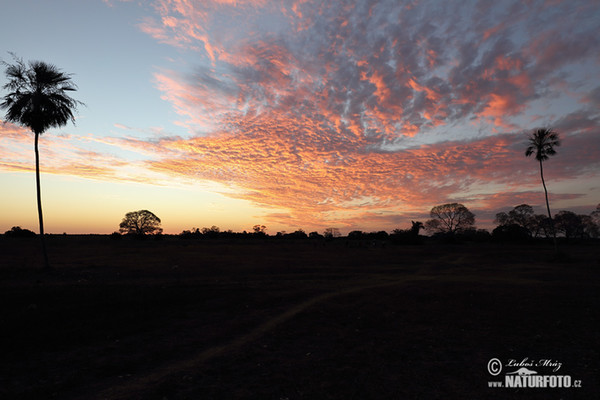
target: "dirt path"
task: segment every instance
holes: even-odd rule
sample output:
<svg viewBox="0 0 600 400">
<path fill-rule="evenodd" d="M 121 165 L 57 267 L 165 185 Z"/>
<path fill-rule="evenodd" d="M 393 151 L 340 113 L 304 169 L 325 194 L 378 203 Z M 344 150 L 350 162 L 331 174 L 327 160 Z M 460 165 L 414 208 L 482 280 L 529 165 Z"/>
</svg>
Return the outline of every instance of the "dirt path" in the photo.
<svg viewBox="0 0 600 400">
<path fill-rule="evenodd" d="M 161 382 L 169 376 L 179 372 L 196 368 L 210 359 L 242 346 L 256 340 L 279 325 L 289 320 L 298 314 L 317 304 L 335 297 L 371 289 L 387 287 L 416 280 L 425 280 L 430 278 L 418 278 L 410 276 L 401 279 L 387 280 L 383 282 L 364 284 L 335 291 L 315 296 L 296 305 L 284 312 L 262 323 L 248 333 L 240 336 L 227 344 L 211 347 L 185 360 L 175 362 L 161 367 L 154 372 L 138 377 L 132 377 L 127 381 L 103 390 L 92 397 L 88 394 L 85 398 L 106 399 L 112 400 L 134 398 L 137 393 Z"/>
</svg>

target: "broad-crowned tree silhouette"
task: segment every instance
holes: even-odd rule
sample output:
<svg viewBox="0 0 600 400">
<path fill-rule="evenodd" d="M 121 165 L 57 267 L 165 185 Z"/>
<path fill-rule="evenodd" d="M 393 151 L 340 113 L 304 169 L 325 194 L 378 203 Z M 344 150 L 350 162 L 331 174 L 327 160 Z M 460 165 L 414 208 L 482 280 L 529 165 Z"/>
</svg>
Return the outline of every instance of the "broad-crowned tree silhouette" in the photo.
<svg viewBox="0 0 600 400">
<path fill-rule="evenodd" d="M 525 155 L 527 157 L 534 155 L 536 160 L 539 162 L 541 178 L 545 194 L 545 198 L 547 209 L 548 217 L 551 223 L 555 249 L 558 253 L 558 247 L 554 225 L 549 205 L 548 193 L 544 178 L 543 169 L 543 162 L 549 159 L 549 157 L 555 155 L 556 153 L 555 147 L 560 146 L 559 134 L 550 128 L 538 128 L 529 134 L 528 139 L 528 147 L 526 148 Z"/>
<path fill-rule="evenodd" d="M 531 219 L 531 231 L 533 237 L 544 237 L 548 238 L 552 236 L 552 232 L 551 223 L 549 219 L 546 215 L 540 214 L 534 214 Z"/>
<path fill-rule="evenodd" d="M 555 227 L 558 232 L 562 232 L 567 239 L 576 238 L 582 239 L 587 237 L 591 237 L 593 233 L 593 226 L 592 217 L 585 215 L 579 215 L 571 211 L 562 210 L 557 213 L 554 218 L 555 220 Z"/>
<path fill-rule="evenodd" d="M 443 233 L 452 234 L 459 233 L 467 229 L 472 228 L 475 220 L 475 215 L 468 210 L 464 205 L 457 203 L 450 203 L 433 207 L 430 212 L 431 219 L 426 222 L 425 227 L 429 232 L 438 233 Z"/>
<path fill-rule="evenodd" d="M 162 233 L 162 228 L 160 227 L 161 221 L 155 214 L 147 210 L 140 210 L 138 211 L 128 212 L 125 216 L 120 224 L 119 232 L 126 234 L 130 234 L 139 236 L 143 236 L 151 234 L 158 234 Z"/>
<path fill-rule="evenodd" d="M 2 87 L 8 91 L 0 104 L 0 108 L 6 109 L 5 122 L 11 122 L 29 128 L 34 134 L 34 142 L 36 177 L 37 201 L 40 234 L 45 268 L 50 269 L 44 236 L 44 229 L 41 194 L 38 141 L 40 135 L 50 128 L 64 126 L 70 121 L 74 123 L 75 119 L 73 114 L 80 102 L 71 97 L 66 93 L 76 90 L 76 86 L 72 81 L 70 75 L 64 73 L 53 65 L 38 61 L 32 61 L 27 64 L 13 55 L 14 64 L 3 62 L 6 67 L 5 73 L 9 82 Z"/>
<path fill-rule="evenodd" d="M 508 213 L 504 212 L 498 213 L 496 215 L 495 222 L 499 223 L 500 226 L 517 225 L 527 230 L 531 234 L 534 229 L 534 212 L 533 207 L 527 204 L 522 204 L 515 207 L 510 211 Z"/>
</svg>

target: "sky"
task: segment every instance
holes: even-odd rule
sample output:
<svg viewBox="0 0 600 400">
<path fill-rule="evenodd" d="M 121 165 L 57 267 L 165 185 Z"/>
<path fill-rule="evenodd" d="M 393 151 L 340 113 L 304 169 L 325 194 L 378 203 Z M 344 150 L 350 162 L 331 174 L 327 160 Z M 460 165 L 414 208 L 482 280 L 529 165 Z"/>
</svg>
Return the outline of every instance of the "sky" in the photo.
<svg viewBox="0 0 600 400">
<path fill-rule="evenodd" d="M 148 209 L 158 216 L 166 233 L 212 226 L 240 232 L 260 223 L 268 232 L 319 231 L 333 226 L 344 233 L 354 230 L 373 231 L 409 228 L 411 220 L 427 220 L 432 206 L 458 201 L 475 213 L 478 228 L 492 229 L 495 214 L 526 202 L 543 214 L 545 203 L 538 162 L 524 156 L 528 132 L 539 127 L 552 127 L 563 139 L 557 155 L 543 164 L 552 211 L 567 210 L 589 215 L 600 199 L 600 2 L 571 0 L 533 1 L 264 0 L 6 0 L 1 4 L 0 59 L 12 63 L 11 51 L 22 59 L 48 62 L 71 74 L 79 89 L 72 96 L 86 104 L 76 112 L 76 123 L 45 132 L 40 139 L 43 205 L 47 233 L 112 233 L 128 211 Z M 27 129 L 4 122 L 0 127 L 0 233 L 16 226 L 38 231 L 35 192 L 33 136 Z"/>
</svg>

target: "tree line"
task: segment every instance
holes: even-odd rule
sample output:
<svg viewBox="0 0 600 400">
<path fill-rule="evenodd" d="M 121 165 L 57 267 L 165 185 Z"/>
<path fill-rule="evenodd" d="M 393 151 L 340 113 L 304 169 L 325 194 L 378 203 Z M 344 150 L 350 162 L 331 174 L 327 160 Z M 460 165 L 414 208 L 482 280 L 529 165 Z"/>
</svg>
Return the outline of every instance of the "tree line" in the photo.
<svg viewBox="0 0 600 400">
<path fill-rule="evenodd" d="M 254 225 L 250 231 L 236 232 L 229 230 L 223 230 L 215 226 L 184 230 L 176 235 L 182 239 L 221 238 L 261 238 L 270 237 L 288 239 L 330 239 L 345 238 L 351 240 L 383 240 L 390 239 L 396 242 L 417 243 L 422 240 L 421 229 L 435 238 L 471 239 L 481 241 L 492 239 L 504 241 L 515 241 L 553 238 L 555 233 L 560 237 L 568 239 L 592 239 L 600 237 L 600 203 L 589 215 L 577 214 L 571 211 L 562 210 L 555 214 L 551 222 L 549 218 L 543 214 L 535 214 L 533 207 L 527 204 L 518 205 L 508 212 L 497 213 L 494 220 L 497 225 L 491 232 L 484 229 L 477 229 L 475 225 L 475 215 L 464 204 L 450 203 L 433 207 L 430 212 L 430 219 L 423 223 L 419 221 L 412 221 L 412 227 L 405 229 L 395 229 L 389 232 L 383 230 L 368 232 L 354 230 L 343 236 L 338 228 L 328 228 L 321 232 L 314 231 L 307 233 L 301 228 L 292 232 L 280 231 L 270 236 L 265 225 Z M 160 237 L 163 233 L 160 218 L 149 210 L 141 210 L 126 213 L 119 226 L 119 231 L 115 231 L 111 236 L 116 239 L 123 236 L 134 237 Z M 16 226 L 4 233 L 5 237 L 37 237 L 33 231 Z"/>
<path fill-rule="evenodd" d="M 507 241 L 516 241 L 540 239 L 553 239 L 555 235 L 568 239 L 594 239 L 600 237 L 600 205 L 588 215 L 577 214 L 571 211 L 563 210 L 554 215 L 553 222 L 544 214 L 535 214 L 532 206 L 525 204 L 514 207 L 511 211 L 497 213 L 495 219 L 496 227 L 491 231 L 475 228 L 475 215 L 465 206 L 456 202 L 433 207 L 429 214 L 431 218 L 424 223 L 412 220 L 412 227 L 405 229 L 395 229 L 389 232 L 383 230 L 368 232 L 357 230 L 350 231 L 345 237 L 338 228 L 327 228 L 321 233 L 314 231 L 307 234 L 302 228 L 292 232 L 281 231 L 269 236 L 264 225 L 253 227 L 252 231 L 239 233 L 228 230 L 222 231 L 216 226 L 181 231 L 178 236 L 185 239 L 237 237 L 268 237 L 294 239 L 330 239 L 343 238 L 351 240 L 384 240 L 389 239 L 396 242 L 419 243 L 423 238 L 419 231 L 424 230 L 431 237 L 441 239 L 462 239 L 480 241 L 492 240 Z"/>
<path fill-rule="evenodd" d="M 216 226 L 183 230 L 178 236 L 184 239 L 236 237 L 270 237 L 294 239 L 316 238 L 333 239 L 344 237 L 348 239 L 373 239 L 378 240 L 392 238 L 407 242 L 420 237 L 420 231 L 425 230 L 430 236 L 450 238 L 476 238 L 480 240 L 490 238 L 505 240 L 516 240 L 542 238 L 553 238 L 557 234 L 568 239 L 579 239 L 598 238 L 600 234 L 600 205 L 588 215 L 579 215 L 571 211 L 559 211 L 552 220 L 542 214 L 535 214 L 532 206 L 524 204 L 514 207 L 511 211 L 496 213 L 495 220 L 496 226 L 491 233 L 483 229 L 477 229 L 475 225 L 475 214 L 462 204 L 456 203 L 449 203 L 433 207 L 430 211 L 430 219 L 423 223 L 419 221 L 412 221 L 412 226 L 407 229 L 395 229 L 390 233 L 384 231 L 366 232 L 354 230 L 343 236 L 338 228 L 327 228 L 321 233 L 314 231 L 307 234 L 302 228 L 292 232 L 281 231 L 269 236 L 265 225 L 254 225 L 250 231 L 236 232 L 229 230 L 222 230 Z M 161 221 L 156 215 L 146 209 L 127 213 L 119 225 L 120 229 L 112 235 L 125 235 L 137 237 L 162 234 Z"/>
<path fill-rule="evenodd" d="M 577 214 L 571 211 L 563 210 L 558 212 L 552 219 L 542 214 L 535 214 L 533 208 L 527 204 L 523 204 L 515 207 L 507 213 L 503 212 L 496 214 L 495 222 L 499 224 L 493 232 L 500 236 L 519 238 L 547 238 L 559 235 L 569 239 L 575 239 L 598 238 L 600 234 L 600 204 L 589 215 Z"/>
</svg>

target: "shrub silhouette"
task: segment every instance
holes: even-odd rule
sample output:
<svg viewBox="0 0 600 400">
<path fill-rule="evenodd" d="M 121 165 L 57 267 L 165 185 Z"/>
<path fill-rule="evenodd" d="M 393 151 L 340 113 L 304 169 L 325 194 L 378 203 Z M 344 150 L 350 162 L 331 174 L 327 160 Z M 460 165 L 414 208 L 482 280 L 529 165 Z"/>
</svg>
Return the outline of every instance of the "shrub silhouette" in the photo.
<svg viewBox="0 0 600 400">
<path fill-rule="evenodd" d="M 18 238 L 32 238 L 38 236 L 32 231 L 27 229 L 23 229 L 19 226 L 15 226 L 10 229 L 10 230 L 5 232 L 5 237 Z"/>
</svg>

